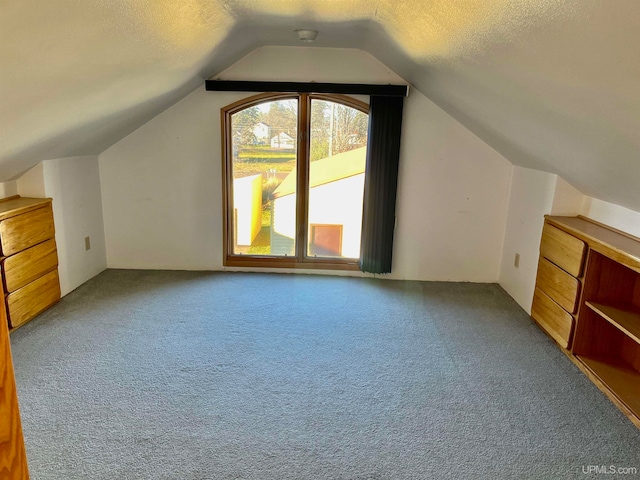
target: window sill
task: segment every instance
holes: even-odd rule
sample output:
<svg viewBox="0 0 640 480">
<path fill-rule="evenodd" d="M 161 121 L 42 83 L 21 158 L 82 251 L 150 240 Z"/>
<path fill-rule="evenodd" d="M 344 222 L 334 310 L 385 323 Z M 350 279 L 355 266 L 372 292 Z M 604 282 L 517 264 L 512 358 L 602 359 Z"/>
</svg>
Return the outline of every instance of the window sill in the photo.
<svg viewBox="0 0 640 480">
<path fill-rule="evenodd" d="M 245 256 L 234 255 L 226 258 L 222 264 L 226 267 L 244 267 L 267 268 L 312 269 L 354 271 L 360 271 L 360 267 L 358 261 L 353 259 L 344 260 L 338 259 L 307 259 L 301 262 L 291 258 L 281 257 L 275 258 L 271 257 Z"/>
</svg>

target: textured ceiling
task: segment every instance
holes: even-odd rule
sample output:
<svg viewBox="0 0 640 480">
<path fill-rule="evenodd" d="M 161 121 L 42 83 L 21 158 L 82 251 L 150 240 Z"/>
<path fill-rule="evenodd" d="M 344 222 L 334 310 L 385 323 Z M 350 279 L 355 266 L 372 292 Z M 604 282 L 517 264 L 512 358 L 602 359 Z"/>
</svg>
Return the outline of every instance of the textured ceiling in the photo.
<svg viewBox="0 0 640 480">
<path fill-rule="evenodd" d="M 585 193 L 640 211 L 640 0 L 627 0 L 199 0 L 0 0 L 0 182 L 16 177 L 42 159 L 99 153 L 250 51 L 262 45 L 298 45 L 292 29 L 303 27 L 321 31 L 314 46 L 359 48 L 370 52 L 515 164 L 560 174 Z"/>
</svg>

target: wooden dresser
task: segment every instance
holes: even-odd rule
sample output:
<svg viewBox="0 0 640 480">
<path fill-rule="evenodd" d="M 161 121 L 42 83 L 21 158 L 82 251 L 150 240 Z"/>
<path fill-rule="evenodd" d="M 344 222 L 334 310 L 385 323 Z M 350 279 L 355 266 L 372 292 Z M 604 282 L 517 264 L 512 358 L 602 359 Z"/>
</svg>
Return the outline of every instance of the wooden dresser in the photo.
<svg viewBox="0 0 640 480">
<path fill-rule="evenodd" d="M 17 328 L 60 300 L 61 295 L 57 268 L 58 261 L 51 199 L 29 198 L 16 196 L 0 200 L 0 260 L 4 298 L 4 304 L 10 328 Z"/>
<path fill-rule="evenodd" d="M 640 428 L 640 239 L 598 223 L 583 217 L 562 217 L 546 216 L 542 235 L 538 271 L 531 316 L 538 325 L 551 336 L 575 364 Z"/>
<path fill-rule="evenodd" d="M 586 243 L 547 221 L 544 226 L 541 243 L 536 286 L 532 308 L 532 317 L 553 337 L 556 342 L 564 348 L 568 348 L 572 338 L 581 290 L 582 282 L 582 275 L 586 251 Z"/>
</svg>

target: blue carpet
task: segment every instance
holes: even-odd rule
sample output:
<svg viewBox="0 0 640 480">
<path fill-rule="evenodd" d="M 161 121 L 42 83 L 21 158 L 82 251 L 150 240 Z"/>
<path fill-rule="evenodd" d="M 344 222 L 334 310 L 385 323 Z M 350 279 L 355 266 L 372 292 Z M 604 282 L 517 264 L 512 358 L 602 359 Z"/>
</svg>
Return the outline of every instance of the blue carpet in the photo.
<svg viewBox="0 0 640 480">
<path fill-rule="evenodd" d="M 107 270 L 64 298 L 60 303 L 11 335 L 26 444 L 32 477 L 37 480 L 112 479 L 377 479 L 513 479 L 598 478 L 584 473 L 590 464 L 640 468 L 640 433 L 554 345 L 498 285 L 410 282 L 305 275 Z"/>
</svg>

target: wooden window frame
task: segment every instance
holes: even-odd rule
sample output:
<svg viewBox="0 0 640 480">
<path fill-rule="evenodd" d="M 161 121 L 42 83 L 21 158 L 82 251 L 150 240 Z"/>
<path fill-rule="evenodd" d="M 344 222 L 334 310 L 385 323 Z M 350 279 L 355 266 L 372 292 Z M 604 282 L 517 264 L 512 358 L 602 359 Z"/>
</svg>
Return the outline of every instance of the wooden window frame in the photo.
<svg viewBox="0 0 640 480">
<path fill-rule="evenodd" d="M 307 255 L 307 247 L 309 239 L 308 224 L 308 196 L 310 141 L 309 143 L 311 101 L 315 99 L 338 103 L 358 110 L 369 115 L 369 106 L 364 102 L 344 95 L 330 94 L 286 93 L 261 93 L 238 101 L 221 108 L 222 154 L 223 258 L 223 265 L 230 267 L 275 268 L 342 270 L 360 271 L 359 259 L 344 258 L 325 258 L 311 257 Z M 297 234 L 295 256 L 277 256 L 234 254 L 233 249 L 233 217 L 232 138 L 232 115 L 240 111 L 267 102 L 288 99 L 298 99 L 298 122 L 296 167 L 298 172 L 305 172 L 297 175 L 296 194 L 296 222 Z"/>
</svg>

